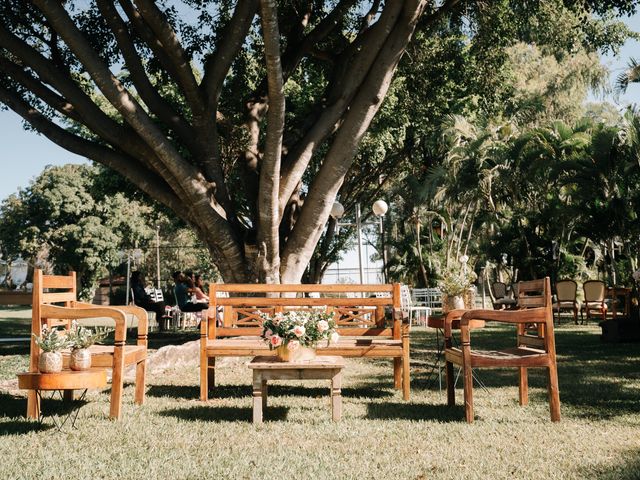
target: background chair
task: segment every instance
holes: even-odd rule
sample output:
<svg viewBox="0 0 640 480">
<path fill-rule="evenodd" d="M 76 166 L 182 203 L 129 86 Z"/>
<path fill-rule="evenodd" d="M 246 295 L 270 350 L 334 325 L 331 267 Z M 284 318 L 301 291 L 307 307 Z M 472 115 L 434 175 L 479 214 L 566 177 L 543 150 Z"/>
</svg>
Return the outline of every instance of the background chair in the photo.
<svg viewBox="0 0 640 480">
<path fill-rule="evenodd" d="M 32 333 L 40 336 L 44 323 L 51 327 L 63 325 L 68 330 L 73 320 L 105 317 L 111 319 L 115 324 L 115 340 L 113 346 L 95 345 L 88 347 L 92 357 L 92 367 L 112 368 L 112 379 L 110 409 L 110 417 L 116 419 L 121 418 L 121 409 L 124 368 L 130 365 L 136 365 L 135 400 L 136 404 L 143 404 L 145 395 L 145 365 L 147 354 L 147 314 L 144 309 L 134 306 L 122 306 L 114 307 L 98 306 L 77 301 L 76 274 L 72 272 L 66 276 L 44 275 L 41 270 L 35 269 L 34 276 L 32 311 Z M 138 322 L 137 345 L 126 345 L 126 313 L 134 315 Z M 28 391 L 27 416 L 31 418 L 39 418 L 40 409 L 35 391 Z M 37 372 L 40 349 L 35 343 L 32 334 L 30 353 L 30 372 Z M 64 306 L 54 305 L 63 302 Z"/>
<path fill-rule="evenodd" d="M 495 310 L 510 309 L 515 308 L 517 304 L 517 300 L 513 298 L 508 295 L 508 288 L 506 284 L 502 282 L 492 282 L 490 290 L 493 307 Z"/>
<path fill-rule="evenodd" d="M 607 307 L 605 300 L 606 288 L 604 282 L 599 280 L 589 280 L 583 283 L 584 297 L 584 303 L 581 311 L 581 315 L 583 323 L 589 319 L 590 311 L 595 311 L 602 316 L 602 320 L 606 321 Z"/>
<path fill-rule="evenodd" d="M 463 312 L 460 321 L 461 347 L 454 346 L 452 340 L 452 328 L 453 318 L 448 316 L 445 321 L 445 349 L 447 392 L 447 401 L 449 406 L 455 405 L 455 382 L 453 364 L 461 366 L 463 373 L 465 414 L 467 422 L 472 423 L 474 419 L 473 400 L 473 370 L 477 368 L 494 368 L 513 367 L 519 369 L 519 395 L 520 405 L 526 405 L 528 401 L 528 368 L 546 368 L 548 375 L 548 394 L 552 421 L 560 421 L 560 406 L 550 282 L 548 277 L 542 280 L 520 282 L 518 304 L 521 309 L 512 311 L 474 310 Z M 515 348 L 487 351 L 471 348 L 470 325 L 475 320 L 494 321 L 516 325 L 517 339 Z"/>
<path fill-rule="evenodd" d="M 579 302 L 577 300 L 577 283 L 572 280 L 561 280 L 556 283 L 556 302 L 552 305 L 557 315 L 557 320 L 559 324 L 561 310 L 569 309 L 573 312 L 575 324 L 578 324 L 578 313 L 580 306 Z"/>
<path fill-rule="evenodd" d="M 416 324 L 421 321 L 425 326 L 427 325 L 429 316 L 431 312 L 431 308 L 424 306 L 418 306 L 413 304 L 410 290 L 408 286 L 403 284 L 400 288 L 401 305 L 401 309 L 404 317 L 409 319 L 410 324 L 413 324 L 414 317 L 416 320 Z"/>
</svg>

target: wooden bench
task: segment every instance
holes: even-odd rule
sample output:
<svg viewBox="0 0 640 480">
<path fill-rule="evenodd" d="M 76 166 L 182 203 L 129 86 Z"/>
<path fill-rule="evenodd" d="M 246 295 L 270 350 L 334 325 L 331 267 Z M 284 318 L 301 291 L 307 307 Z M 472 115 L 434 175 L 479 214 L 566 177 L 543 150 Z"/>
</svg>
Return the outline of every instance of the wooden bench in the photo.
<svg viewBox="0 0 640 480">
<path fill-rule="evenodd" d="M 299 284 L 277 285 L 251 284 L 211 284 L 210 289 L 210 316 L 220 305 L 224 308 L 222 326 L 217 326 L 215 318 L 211 316 L 201 322 L 200 374 L 200 399 L 207 402 L 210 387 L 215 387 L 215 361 L 217 357 L 262 356 L 276 354 L 260 337 L 262 330 L 259 316 L 260 312 L 272 314 L 286 310 L 303 310 L 313 308 L 324 308 L 334 313 L 340 339 L 336 344 L 327 345 L 323 342 L 318 347 L 318 354 L 351 357 L 392 358 L 394 367 L 394 388 L 402 388 L 404 400 L 409 400 L 410 382 L 409 324 L 407 319 L 403 320 L 401 309 L 400 284 L 386 285 L 319 285 Z M 375 295 L 381 292 L 387 296 L 382 298 Z"/>
</svg>

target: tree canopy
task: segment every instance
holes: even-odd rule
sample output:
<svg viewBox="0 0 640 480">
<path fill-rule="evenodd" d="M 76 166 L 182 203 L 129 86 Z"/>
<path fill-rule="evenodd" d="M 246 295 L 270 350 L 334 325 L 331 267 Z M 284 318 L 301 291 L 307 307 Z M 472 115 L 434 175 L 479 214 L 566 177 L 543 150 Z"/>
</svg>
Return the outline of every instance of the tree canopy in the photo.
<svg viewBox="0 0 640 480">
<path fill-rule="evenodd" d="M 1 1 L 0 9 L 0 102 L 17 112 L 33 128 L 65 148 L 112 168 L 189 224 L 208 247 L 226 281 L 296 282 L 301 278 L 324 231 L 334 199 L 340 194 L 353 199 L 375 189 L 372 174 L 393 172 L 394 156 L 384 155 L 369 165 L 362 152 L 375 151 L 379 142 L 367 143 L 365 135 L 389 91 L 400 60 L 416 31 L 424 46 L 432 42 L 431 56 L 445 62 L 450 48 L 468 50 L 475 66 L 469 95 L 488 109 L 500 101 L 495 88 L 508 74 L 502 67 L 504 50 L 529 31 L 543 37 L 546 31 L 528 23 L 561 8 L 575 14 L 586 43 L 596 45 L 603 34 L 590 14 L 609 15 L 634 11 L 636 1 L 603 0 L 552 2 L 391 0 L 386 2 L 350 0 L 277 2 L 273 0 L 155 2 L 151 0 L 93 0 L 89 2 L 38 0 L 31 2 Z M 391 139 L 388 125 L 373 134 Z M 455 77 L 443 82 L 452 92 L 457 89 Z M 407 126 L 388 115 L 389 122 L 404 130 Z M 399 93 L 396 101 L 409 101 Z"/>
</svg>

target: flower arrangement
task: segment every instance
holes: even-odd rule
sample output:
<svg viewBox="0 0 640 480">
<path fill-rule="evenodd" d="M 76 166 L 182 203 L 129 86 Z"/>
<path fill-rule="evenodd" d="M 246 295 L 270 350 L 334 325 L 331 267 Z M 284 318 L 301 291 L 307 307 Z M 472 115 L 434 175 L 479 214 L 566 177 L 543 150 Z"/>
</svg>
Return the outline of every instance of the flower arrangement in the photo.
<svg viewBox="0 0 640 480">
<path fill-rule="evenodd" d="M 473 270 L 457 269 L 450 269 L 444 272 L 443 277 L 440 283 L 440 288 L 442 292 L 450 297 L 461 296 L 469 289 L 476 280 L 477 276 Z"/>
<path fill-rule="evenodd" d="M 101 329 L 97 328 L 93 330 L 84 327 L 80 325 L 74 320 L 70 329 L 67 335 L 69 346 L 72 350 L 85 349 L 91 346 L 104 340 L 111 330 L 106 328 Z"/>
<path fill-rule="evenodd" d="M 46 324 L 42 326 L 41 335 L 32 334 L 35 340 L 35 343 L 41 348 L 43 352 L 58 352 L 70 346 L 68 337 L 64 332 L 55 328 L 49 328 Z"/>
<path fill-rule="evenodd" d="M 314 347 L 321 341 L 336 343 L 339 339 L 333 314 L 317 310 L 307 311 L 288 311 L 271 316 L 267 314 L 261 314 L 263 331 L 261 336 L 271 349 L 285 345 L 289 351 L 294 351 L 301 347 Z"/>
</svg>

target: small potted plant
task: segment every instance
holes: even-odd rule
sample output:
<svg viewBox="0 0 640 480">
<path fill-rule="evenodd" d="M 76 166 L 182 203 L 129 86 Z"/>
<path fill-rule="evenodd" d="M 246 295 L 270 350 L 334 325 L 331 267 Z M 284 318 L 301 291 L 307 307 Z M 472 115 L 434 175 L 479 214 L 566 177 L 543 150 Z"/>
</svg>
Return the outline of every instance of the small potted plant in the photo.
<svg viewBox="0 0 640 480">
<path fill-rule="evenodd" d="M 72 350 L 70 358 L 70 368 L 73 370 L 88 370 L 91 366 L 91 354 L 88 349 L 92 345 L 101 341 L 108 335 L 109 330 L 97 330 L 93 331 L 80 325 L 74 320 L 68 334 L 69 344 Z"/>
<path fill-rule="evenodd" d="M 263 323 L 262 337 L 271 350 L 276 349 L 278 357 L 283 361 L 299 362 L 315 358 L 318 343 L 324 341 L 336 343 L 339 339 L 339 335 L 336 330 L 336 325 L 332 314 L 324 311 L 312 310 L 308 311 L 288 311 L 270 316 L 262 313 Z"/>
<path fill-rule="evenodd" d="M 61 372 L 63 365 L 61 350 L 69 347 L 69 341 L 67 335 L 62 331 L 55 328 L 50 328 L 45 324 L 42 328 L 40 336 L 33 334 L 36 344 L 42 351 L 39 356 L 38 364 L 38 368 L 41 373 L 52 373 Z"/>
</svg>

